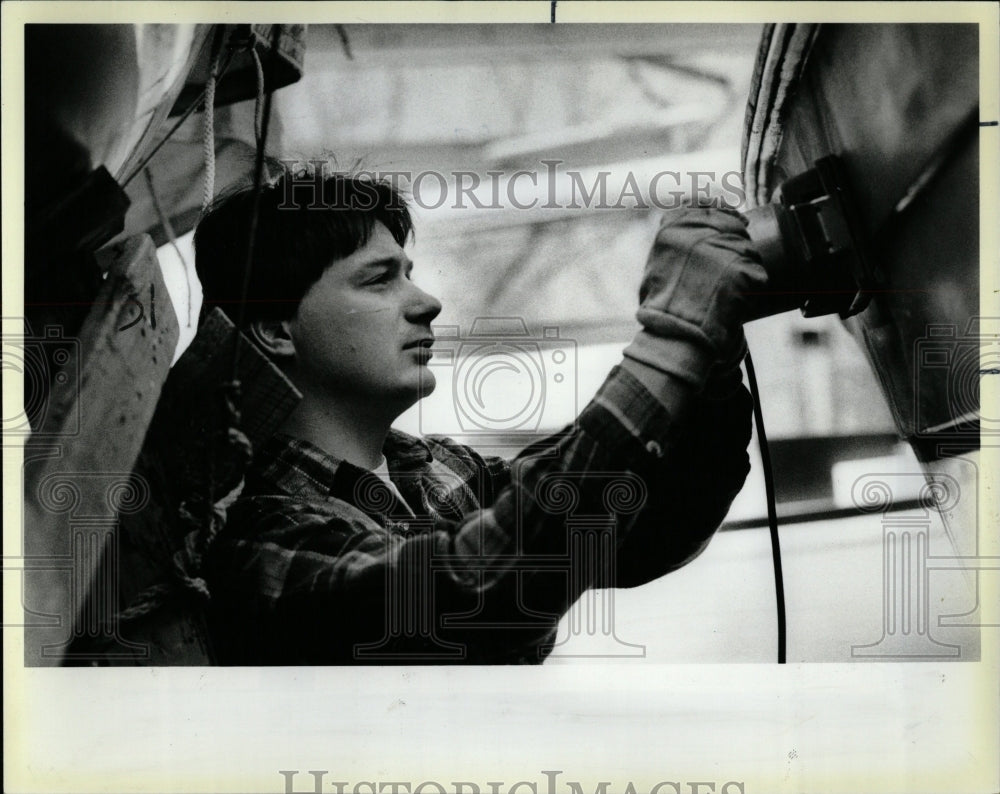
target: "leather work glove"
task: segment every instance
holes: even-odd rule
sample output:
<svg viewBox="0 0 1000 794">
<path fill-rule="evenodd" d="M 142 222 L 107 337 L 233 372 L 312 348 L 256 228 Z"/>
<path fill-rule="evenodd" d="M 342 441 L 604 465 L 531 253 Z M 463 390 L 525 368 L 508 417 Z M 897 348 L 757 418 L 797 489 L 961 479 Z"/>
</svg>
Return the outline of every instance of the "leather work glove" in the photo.
<svg viewBox="0 0 1000 794">
<path fill-rule="evenodd" d="M 682 380 L 697 392 L 704 388 L 711 369 L 716 373 L 737 367 L 745 352 L 742 324 L 749 317 L 754 295 L 763 291 L 767 277 L 747 234 L 745 220 L 736 211 L 696 207 L 666 212 L 647 262 L 640 288 L 640 306 L 636 316 L 643 328 L 624 352 L 626 358 Z"/>
</svg>

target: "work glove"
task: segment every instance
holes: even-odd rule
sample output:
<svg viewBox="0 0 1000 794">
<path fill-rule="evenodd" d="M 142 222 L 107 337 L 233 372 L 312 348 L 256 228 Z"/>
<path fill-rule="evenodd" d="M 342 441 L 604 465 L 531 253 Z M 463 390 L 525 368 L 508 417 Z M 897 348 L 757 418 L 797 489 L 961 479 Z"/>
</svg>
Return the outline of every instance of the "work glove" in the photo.
<svg viewBox="0 0 1000 794">
<path fill-rule="evenodd" d="M 624 352 L 627 359 L 682 380 L 697 392 L 704 389 L 711 370 L 713 377 L 735 370 L 746 351 L 742 323 L 754 315 L 751 310 L 756 296 L 764 292 L 766 274 L 746 232 L 746 221 L 736 211 L 713 208 L 691 207 L 666 213 L 647 261 L 640 288 L 640 306 L 636 316 L 643 328 Z"/>
</svg>

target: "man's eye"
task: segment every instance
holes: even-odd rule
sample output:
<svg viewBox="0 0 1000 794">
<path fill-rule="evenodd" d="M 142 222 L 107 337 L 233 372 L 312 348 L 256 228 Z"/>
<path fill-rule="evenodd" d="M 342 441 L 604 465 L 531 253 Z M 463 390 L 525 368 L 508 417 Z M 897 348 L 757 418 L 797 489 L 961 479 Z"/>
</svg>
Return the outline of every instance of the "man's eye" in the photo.
<svg viewBox="0 0 1000 794">
<path fill-rule="evenodd" d="M 392 278 L 392 273 L 389 271 L 385 271 L 365 282 L 367 285 L 380 284 L 388 283 Z"/>
</svg>

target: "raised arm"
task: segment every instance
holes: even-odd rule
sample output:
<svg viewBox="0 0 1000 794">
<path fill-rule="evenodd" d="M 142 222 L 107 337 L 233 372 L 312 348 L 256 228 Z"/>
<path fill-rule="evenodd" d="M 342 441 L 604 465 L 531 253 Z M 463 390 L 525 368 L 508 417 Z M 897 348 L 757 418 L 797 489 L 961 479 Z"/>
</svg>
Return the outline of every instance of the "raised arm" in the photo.
<svg viewBox="0 0 1000 794">
<path fill-rule="evenodd" d="M 249 529 L 220 537 L 213 554 L 218 619 L 233 631 L 257 632 L 247 643 L 273 651 L 273 662 L 505 662 L 538 661 L 547 654 L 559 618 L 587 587 L 610 583 L 636 584 L 683 565 L 705 546 L 747 473 L 745 446 L 749 438 L 749 400 L 733 373 L 743 348 L 741 325 L 745 304 L 762 278 L 739 218 L 719 211 L 687 210 L 671 214 L 662 226 L 646 266 L 637 314 L 643 328 L 572 429 L 556 434 L 489 478 L 492 501 L 453 519 L 442 517 L 407 534 L 381 529 L 362 514 L 297 504 L 293 497 L 259 497 L 238 503 L 230 522 Z"/>
</svg>

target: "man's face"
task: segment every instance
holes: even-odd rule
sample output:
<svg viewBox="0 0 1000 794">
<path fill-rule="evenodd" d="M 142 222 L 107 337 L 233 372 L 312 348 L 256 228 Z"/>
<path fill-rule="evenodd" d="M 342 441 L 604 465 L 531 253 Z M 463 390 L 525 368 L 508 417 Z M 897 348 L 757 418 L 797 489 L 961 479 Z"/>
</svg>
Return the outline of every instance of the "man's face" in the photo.
<svg viewBox="0 0 1000 794">
<path fill-rule="evenodd" d="M 419 289 L 409 278 L 413 265 L 386 227 L 377 221 L 367 244 L 346 258 L 331 264 L 305 294 L 289 327 L 295 350 L 294 374 L 297 385 L 334 396 L 380 402 L 374 404 L 401 411 L 432 390 L 435 382 L 427 363 L 430 358 L 431 322 L 441 311 L 440 301 Z"/>
</svg>

